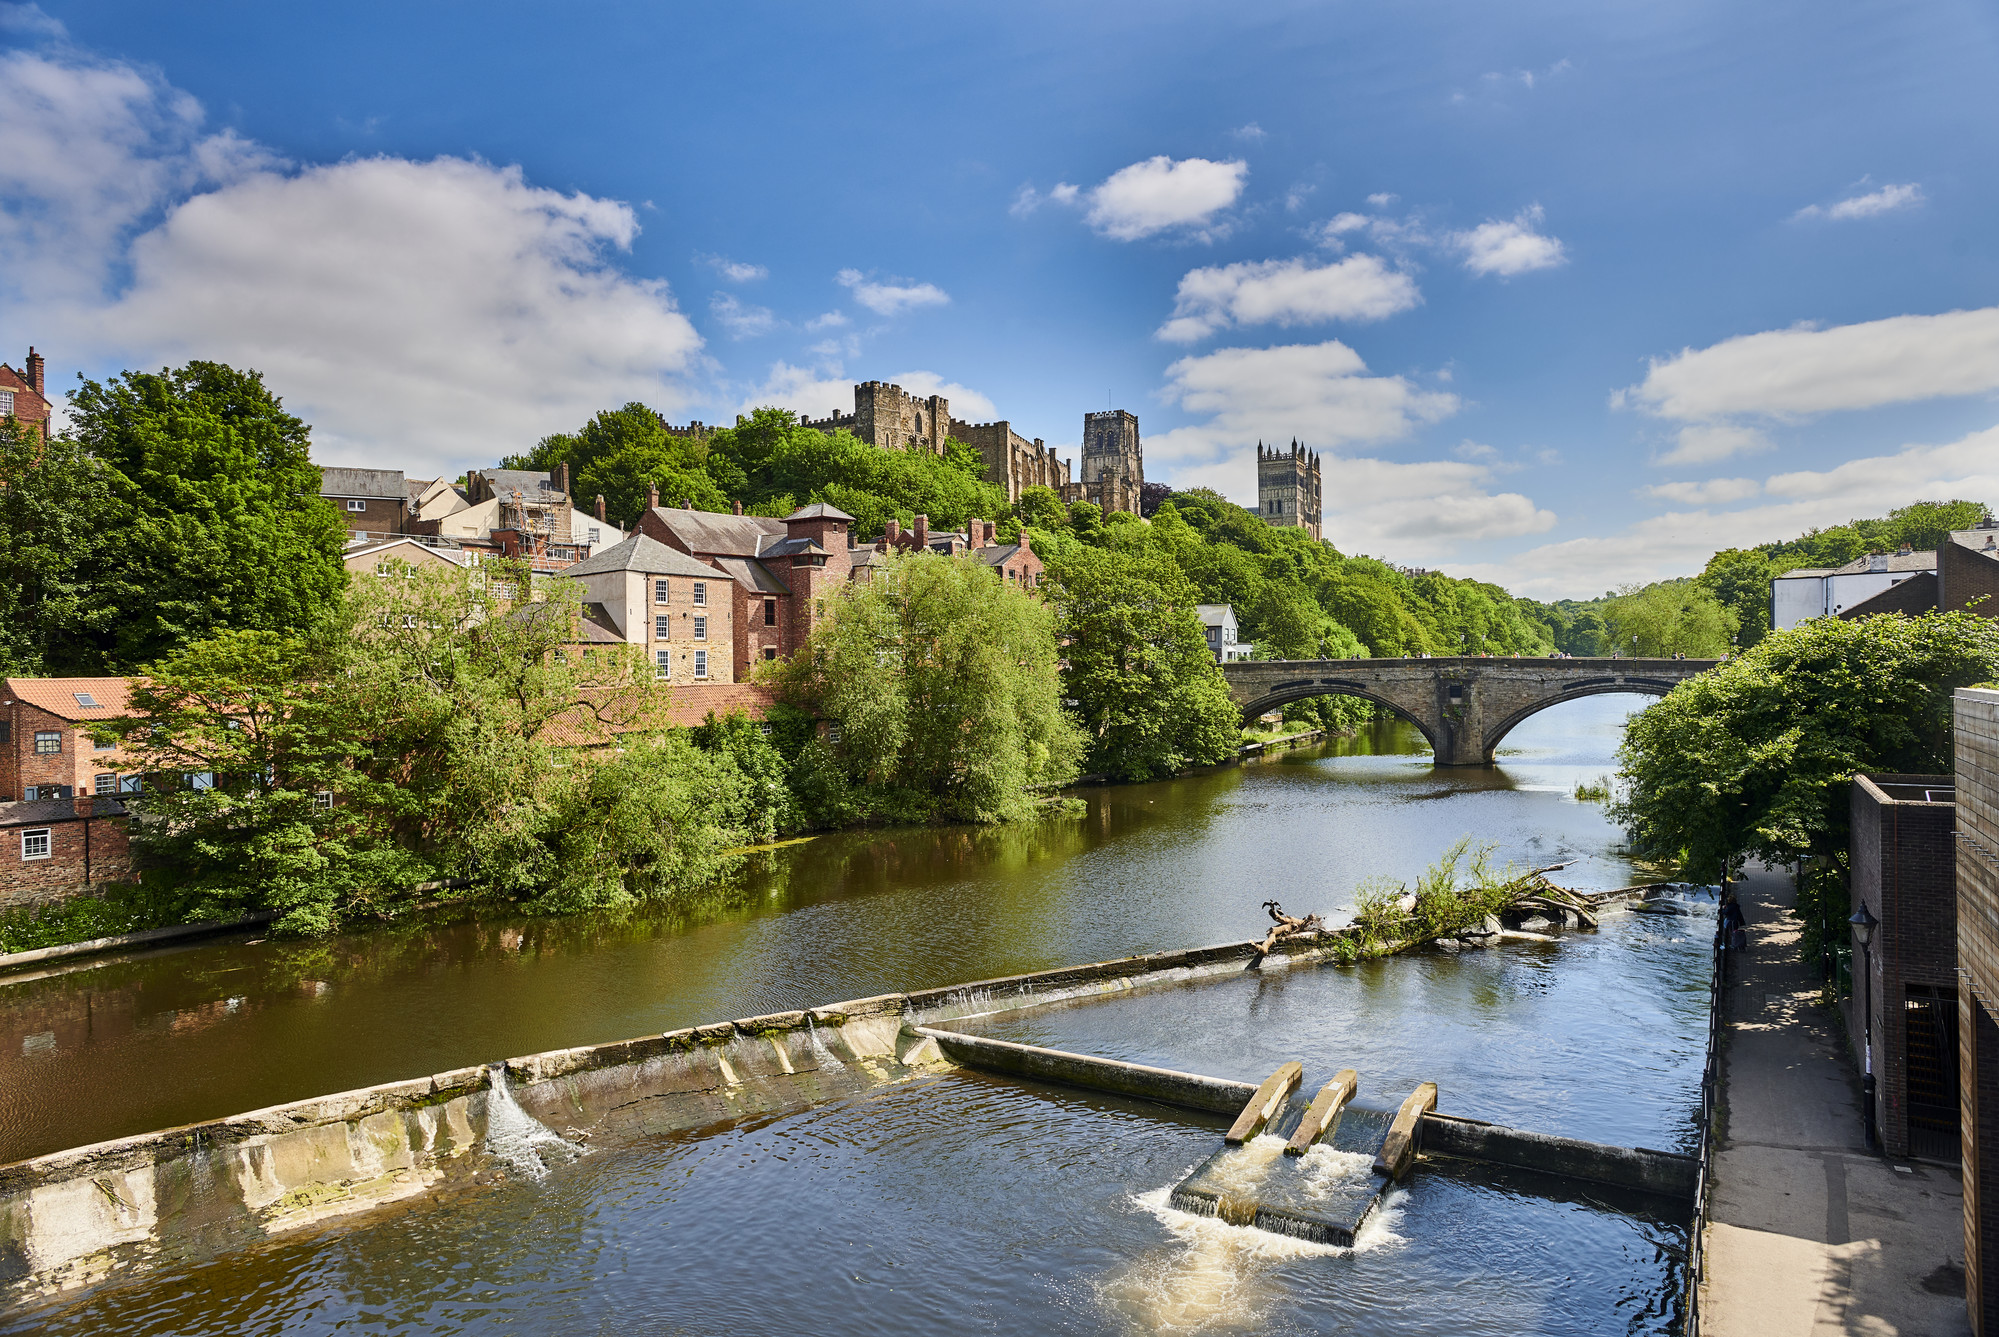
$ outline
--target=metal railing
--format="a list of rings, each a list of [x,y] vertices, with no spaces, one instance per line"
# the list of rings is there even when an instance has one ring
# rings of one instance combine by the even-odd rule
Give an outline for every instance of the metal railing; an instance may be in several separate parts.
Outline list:
[[[1686,1262],[1687,1269],[1682,1332],[1685,1337],[1698,1337],[1700,1326],[1699,1300],[1704,1261],[1704,1236],[1708,1212],[1714,1139],[1714,1124],[1719,1091],[1721,1042],[1725,1024],[1723,1013],[1725,968],[1728,954],[1718,935],[1712,953],[1708,1032],[1705,1062],[1701,1082],[1700,1138],[1697,1153],[1698,1169]]]

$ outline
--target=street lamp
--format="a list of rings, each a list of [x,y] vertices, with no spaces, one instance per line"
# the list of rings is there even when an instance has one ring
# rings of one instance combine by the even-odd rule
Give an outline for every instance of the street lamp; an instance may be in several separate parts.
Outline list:
[[[1874,1118],[1876,1081],[1872,1063],[1871,1028],[1871,958],[1870,945],[1879,921],[1868,909],[1863,901],[1860,907],[1848,920],[1854,941],[1860,946],[1862,954],[1863,1051],[1864,1057],[1863,1096],[1865,1104],[1864,1119],[1867,1144],[1872,1149],[1878,1144]]]

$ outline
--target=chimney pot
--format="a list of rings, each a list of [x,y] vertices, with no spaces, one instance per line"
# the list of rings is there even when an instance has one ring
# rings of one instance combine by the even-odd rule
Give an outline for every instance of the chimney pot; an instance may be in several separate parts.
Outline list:
[[[648,485],[648,509],[657,509],[659,505],[659,495],[657,483]]]
[[[918,549],[927,549],[929,542],[929,523],[927,514],[917,514],[914,518],[914,542]]]
[[[889,518],[886,523],[884,534],[884,541],[887,546],[894,546],[899,542],[901,535],[901,528],[898,520],[894,518]]]
[[[73,806],[75,813],[79,818],[88,819],[93,815],[94,805],[94,797],[91,793],[78,791],[73,798]]]
[[[36,352],[34,347],[30,345],[26,359],[25,378],[36,393],[45,396],[44,369],[44,359]]]
[[[682,509],[689,510],[693,509],[691,499],[684,499]]]
[[[739,500],[734,503],[733,509],[733,513],[738,516],[743,515],[744,511],[743,503]]]
[[[596,494],[594,512],[597,519],[601,522],[606,521],[606,500],[603,494]]]

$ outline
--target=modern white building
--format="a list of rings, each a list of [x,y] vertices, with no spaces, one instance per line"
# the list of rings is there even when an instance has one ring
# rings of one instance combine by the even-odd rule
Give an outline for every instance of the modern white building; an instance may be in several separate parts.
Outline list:
[[[1254,644],[1239,641],[1237,621],[1231,603],[1197,605],[1197,612],[1204,625],[1209,648],[1218,663],[1228,663],[1249,659],[1254,650]]]
[[[1835,616],[1912,577],[1937,570],[1937,555],[1932,549],[1861,557],[1838,568],[1794,570],[1771,581],[1771,616],[1774,629],[1787,629],[1813,617]]]

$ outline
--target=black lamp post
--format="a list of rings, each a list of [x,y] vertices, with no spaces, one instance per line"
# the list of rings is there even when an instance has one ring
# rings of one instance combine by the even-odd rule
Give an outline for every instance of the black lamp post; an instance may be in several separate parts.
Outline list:
[[[1864,1056],[1863,1095],[1865,1104],[1864,1121],[1867,1144],[1871,1149],[1877,1146],[1875,1115],[1876,1078],[1872,1064],[1871,1021],[1871,942],[1879,922],[1863,903],[1848,920],[1854,940],[1860,946],[1862,955],[1863,1050]]]

